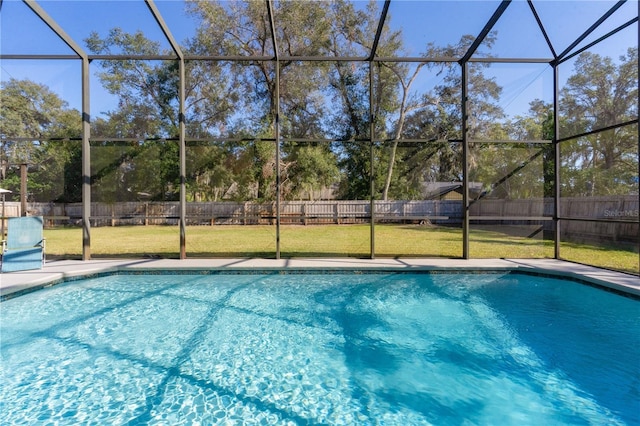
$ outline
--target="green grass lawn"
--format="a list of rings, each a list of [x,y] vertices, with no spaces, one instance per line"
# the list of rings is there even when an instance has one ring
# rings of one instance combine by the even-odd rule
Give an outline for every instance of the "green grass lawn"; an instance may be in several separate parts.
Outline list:
[[[332,225],[296,226],[282,225],[280,235],[282,257],[368,257],[370,253],[370,227],[366,225]],[[219,226],[189,226],[186,231],[186,248],[188,257],[275,257],[276,226],[245,226],[223,225]],[[179,228],[175,226],[122,226],[118,227],[99,227],[91,229],[91,253],[93,257],[126,258],[137,258],[152,256],[179,258]],[[375,255],[382,257],[437,257],[458,258],[462,257],[462,230],[454,228],[408,225],[388,225],[376,224],[375,229]],[[553,242],[538,239],[514,236],[489,230],[473,229],[470,235],[470,258],[553,258]],[[617,248],[561,243],[561,255],[564,259],[638,274],[638,253]],[[82,232],[80,228],[45,228],[47,257],[80,258],[82,254]]]

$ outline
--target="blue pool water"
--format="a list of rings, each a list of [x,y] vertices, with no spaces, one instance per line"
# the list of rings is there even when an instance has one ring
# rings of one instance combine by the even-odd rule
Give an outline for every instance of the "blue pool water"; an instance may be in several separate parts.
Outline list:
[[[112,275],[63,284],[0,303],[0,425],[39,424],[281,424],[481,425],[640,424],[640,301],[574,282],[519,274],[340,274],[192,275]]]

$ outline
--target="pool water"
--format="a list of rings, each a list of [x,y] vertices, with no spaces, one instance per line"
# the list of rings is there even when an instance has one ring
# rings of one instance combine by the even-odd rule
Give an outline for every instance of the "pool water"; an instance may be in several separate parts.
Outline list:
[[[279,424],[483,425],[640,424],[640,301],[578,283],[515,273],[467,274],[336,274],[192,275],[170,274],[105,276],[62,284],[0,303],[0,424]]]

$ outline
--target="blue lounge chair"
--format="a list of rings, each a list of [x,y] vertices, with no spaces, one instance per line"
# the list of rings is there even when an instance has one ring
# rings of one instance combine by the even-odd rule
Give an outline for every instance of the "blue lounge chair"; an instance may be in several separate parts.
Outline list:
[[[6,272],[37,269],[42,269],[45,257],[45,242],[43,236],[43,217],[31,216],[33,217],[17,217],[8,219],[7,234],[7,239],[2,241],[2,262],[1,271]]]

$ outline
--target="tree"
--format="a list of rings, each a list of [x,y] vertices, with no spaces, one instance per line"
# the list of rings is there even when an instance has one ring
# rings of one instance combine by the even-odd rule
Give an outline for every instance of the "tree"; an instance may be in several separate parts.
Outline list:
[[[170,136],[169,129],[176,129],[178,118],[176,112],[177,90],[177,75],[170,62],[135,60],[100,61],[100,66],[104,71],[97,73],[102,84],[109,93],[118,96],[118,110],[104,113],[116,124],[111,128],[118,133],[105,136],[124,137],[136,137],[142,139],[153,137]],[[147,39],[141,31],[131,34],[123,32],[120,28],[113,28],[103,40],[93,31],[85,41],[89,50],[96,54],[113,54],[121,51],[125,54],[136,55],[160,55],[159,43]]]
[[[330,150],[328,144],[301,144],[291,143],[296,147],[290,150],[292,153],[283,174],[284,176],[282,183],[283,187],[283,197],[286,199],[306,199],[313,201],[315,197],[315,193],[329,187],[339,179],[339,171],[334,154]]]
[[[29,195],[32,199],[40,201],[80,201],[81,168],[71,166],[78,163],[81,156],[81,124],[79,111],[69,108],[68,104],[46,86],[29,80],[11,79],[7,82],[3,82],[0,95],[0,134],[2,141],[0,156],[0,178],[3,182],[2,186],[19,195],[20,179],[17,164],[27,164],[30,176],[29,183]]]
[[[560,113],[562,118],[562,136],[576,135],[632,121],[638,117],[638,67],[638,47],[628,49],[625,55],[621,56],[617,64],[611,58],[588,52],[580,54],[574,65],[574,73],[568,80],[561,93]],[[562,143],[563,161],[563,196],[589,196],[615,194],[638,193],[637,174],[638,160],[637,143],[637,129],[632,126],[623,126],[605,131],[595,133]]]
[[[192,44],[200,51],[212,55],[273,56],[272,36],[265,3],[249,1],[240,1],[231,3],[213,2],[190,2],[189,11],[202,21]],[[283,136],[306,138],[323,136],[322,120],[325,115],[322,87],[327,66],[304,66],[292,61],[281,61],[279,73],[280,83],[280,129]],[[236,135],[249,133],[258,138],[273,139],[276,116],[276,71],[272,61],[250,61],[231,64],[232,72],[237,78],[245,92],[239,98],[243,103],[237,106],[244,114],[242,126],[234,128]],[[317,2],[280,2],[275,4],[274,13],[278,28],[277,37],[281,56],[315,56],[325,53],[331,28],[324,4]],[[243,171],[254,178],[236,177],[246,185],[257,184],[257,198],[263,200],[274,198],[275,168],[279,166],[283,170],[300,170],[302,163],[292,164],[301,157],[296,143],[284,146],[282,159],[276,159],[275,142],[255,140],[243,145],[248,151],[237,158],[248,166]],[[331,159],[327,150],[319,150],[315,156],[325,153],[328,157],[322,161]]]
[[[179,186],[178,153],[178,144],[165,138],[177,139],[178,133],[178,109],[179,65],[177,61],[159,61],[125,60],[121,61],[104,61],[100,63],[104,71],[99,74],[102,83],[109,92],[119,97],[118,110],[106,112],[107,119],[98,119],[93,124],[93,134],[119,139],[124,138],[135,138],[139,140],[137,146],[130,147],[130,155],[116,155],[113,161],[132,161],[133,155],[138,159],[128,165],[107,164],[103,179],[112,171],[118,170],[137,176],[145,183],[141,192],[152,192],[152,199],[177,199]],[[225,133],[227,119],[233,114],[240,95],[238,79],[230,72],[229,65],[204,61],[187,61],[185,65],[186,80],[185,85],[185,122],[188,136],[198,138],[217,136]],[[130,35],[115,27],[103,40],[95,32],[85,41],[93,53],[109,54],[118,51],[137,55],[157,55],[170,52],[161,52],[158,43],[148,40],[141,31]],[[189,52],[203,48],[193,40],[184,49]],[[129,191],[119,195],[116,199],[125,199],[131,196]],[[137,151],[147,151],[142,158]]]
[[[426,107],[429,101],[423,97],[421,99],[411,92],[411,88],[416,79],[419,75],[421,70],[427,63],[420,63],[410,72],[406,64],[397,63],[382,64],[391,71],[397,78],[398,83],[400,87],[400,101],[398,107],[398,117],[395,123],[389,157],[385,182],[382,194],[382,199],[387,201],[396,159],[396,154],[399,142],[403,134],[406,117],[414,111]]]
[[[403,146],[394,169],[390,166],[388,170],[396,174],[395,179],[390,179],[388,174],[389,192],[396,198],[419,198],[424,196],[425,182],[449,182],[462,180],[462,158],[461,154],[462,124],[462,71],[456,63],[424,63],[423,71],[438,75],[443,74],[442,82],[412,101],[413,109],[404,119],[396,122],[396,138],[401,139],[423,139],[429,142],[394,143],[392,147]],[[468,92],[470,97],[468,116],[469,138],[474,139],[501,139],[502,126],[498,124],[503,117],[503,112],[497,104],[501,89],[494,80],[484,76],[483,71],[486,65],[473,63],[469,68]],[[428,44],[424,56],[431,57],[460,57],[466,52],[475,38],[466,34],[457,43],[443,47]],[[472,143],[469,158],[472,171],[477,175],[480,156],[495,155],[490,146],[484,146],[480,149]],[[484,46],[491,47],[495,39],[495,34],[490,34],[486,37]],[[402,127],[401,132],[397,133],[398,127]]]
[[[389,116],[395,110],[398,98],[395,90],[394,73],[389,67],[375,66],[373,74],[374,98],[370,99],[369,89],[370,83],[370,64],[364,65],[354,63],[334,62],[329,77],[330,86],[335,114],[331,115],[332,124],[331,134],[341,142],[333,144],[342,174],[338,197],[350,199],[367,199],[371,196],[370,179],[373,179],[376,192],[381,193],[385,180],[385,168],[376,166],[389,163],[385,160],[389,154],[384,152],[380,139],[386,139],[386,124]],[[340,0],[333,3],[331,11],[334,24],[329,50],[333,56],[357,56],[371,50],[371,34],[375,34],[380,16],[377,3],[371,0],[365,10],[356,10],[353,4]],[[387,21],[378,46],[378,54],[384,56],[394,56],[402,45],[400,31],[390,31]],[[371,146],[369,142],[372,117],[376,139]],[[370,102],[374,108],[370,112]]]
[[[41,142],[40,148],[36,154],[34,166],[30,172],[29,180],[30,192],[37,201],[70,202],[80,202],[82,198],[82,149],[81,136],[82,132],[79,111],[63,108],[60,112],[58,117],[47,133],[46,139]]]
[[[163,139],[177,136],[178,120],[177,108],[178,78],[177,65],[172,61],[119,60],[115,61],[101,61],[100,65],[104,71],[98,73],[100,80],[109,93],[118,96],[118,110],[105,112],[107,119],[94,120],[91,134],[112,139],[116,142],[107,141],[95,144],[92,150],[92,195],[95,199],[105,201],[128,201],[137,199],[137,192],[151,193],[154,200],[177,198],[178,178],[177,149],[176,143]],[[85,41],[91,52],[101,54],[112,54],[116,51],[134,55],[160,55],[159,44],[147,39],[141,31],[131,34],[125,33],[119,28],[113,28],[103,40],[94,31]],[[125,138],[136,138],[137,142],[117,142]]]
[[[554,138],[554,123],[553,106],[541,100],[535,100],[529,103],[529,113],[525,116],[517,116],[511,121],[505,123],[505,127],[510,139],[516,141],[521,140],[525,141],[530,140],[546,140],[550,143],[541,145],[531,144],[527,144],[531,149],[535,148],[539,151],[533,155],[541,156],[542,166],[542,175],[540,176],[535,169],[533,173],[525,174],[523,183],[521,186],[523,193],[512,192],[508,196],[512,198],[524,198],[527,191],[531,187],[533,183],[542,179],[543,183],[542,197],[551,198],[555,196],[555,147],[551,142]]]

